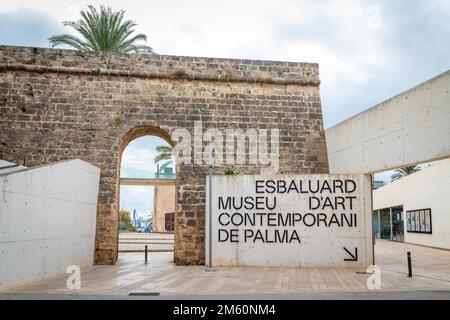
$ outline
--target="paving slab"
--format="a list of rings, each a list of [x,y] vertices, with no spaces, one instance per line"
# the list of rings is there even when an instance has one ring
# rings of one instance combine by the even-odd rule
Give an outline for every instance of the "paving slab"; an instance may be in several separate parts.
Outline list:
[[[260,295],[299,296],[319,297],[323,293],[329,293],[331,298],[345,292],[350,297],[360,294],[363,298],[376,291],[378,297],[419,298],[422,291],[424,298],[430,297],[450,299],[450,252],[448,251],[386,241],[376,241],[376,263],[381,269],[381,290],[368,290],[366,283],[369,275],[362,269],[271,267],[232,267],[216,268],[216,272],[205,272],[205,266],[174,266],[172,252],[150,252],[148,264],[144,264],[144,256],[140,253],[128,253],[120,254],[118,263],[113,266],[92,266],[82,270],[81,289],[75,291],[66,289],[66,275],[8,291],[9,295],[32,294],[99,295],[109,294],[116,296],[126,297],[131,293],[157,294],[161,296],[186,297],[215,295],[216,299],[222,296],[255,297]],[[414,274],[412,278],[407,277],[406,252],[412,252]],[[441,292],[433,295],[426,292]],[[389,294],[389,292],[401,292],[396,294]]]

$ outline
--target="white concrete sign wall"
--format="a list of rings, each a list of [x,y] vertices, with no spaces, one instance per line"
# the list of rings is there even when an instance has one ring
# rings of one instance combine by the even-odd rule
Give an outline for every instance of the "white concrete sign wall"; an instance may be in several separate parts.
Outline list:
[[[237,176],[212,176],[212,258],[213,266],[290,266],[313,267],[366,267],[373,264],[373,247],[371,209],[371,192],[370,177],[366,175],[278,175],[274,176],[258,175],[242,175]],[[209,192],[207,192],[206,237],[206,263],[209,259]],[[207,191],[209,186],[207,177]]]
[[[81,267],[93,264],[96,221],[96,212],[100,172],[99,168],[80,160],[73,160],[54,163],[49,165],[26,169],[8,173],[0,174],[0,291],[65,273],[69,265],[77,265]]]

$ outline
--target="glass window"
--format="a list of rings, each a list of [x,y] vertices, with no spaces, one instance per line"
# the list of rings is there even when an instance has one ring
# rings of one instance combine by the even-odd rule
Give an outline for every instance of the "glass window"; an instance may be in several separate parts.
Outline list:
[[[407,231],[411,231],[411,213],[409,212],[407,212]]]
[[[418,210],[411,210],[406,212],[406,218],[407,230],[408,232],[423,233],[432,233],[432,226],[431,209],[422,209]]]
[[[420,232],[420,211],[416,211],[415,214],[415,230],[416,232]]]
[[[390,240],[391,238],[391,227],[390,214],[389,209],[383,209],[381,210],[380,211],[380,227],[379,225],[381,239],[386,239]]]
[[[425,232],[425,219],[424,210],[421,210],[420,213],[420,230],[421,232]]]
[[[430,210],[426,210],[425,213],[425,232],[431,232],[431,212]]]

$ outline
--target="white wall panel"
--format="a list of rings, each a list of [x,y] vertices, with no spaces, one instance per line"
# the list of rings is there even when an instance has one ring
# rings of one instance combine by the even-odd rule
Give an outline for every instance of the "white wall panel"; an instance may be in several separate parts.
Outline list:
[[[64,273],[69,265],[87,266],[93,264],[96,221],[96,214],[100,169],[81,160],[69,160],[32,168],[24,168],[13,172],[0,174],[0,290],[22,285]]]
[[[330,128],[325,131],[330,172],[335,174],[346,173],[373,173],[414,164],[422,163],[450,157],[450,71],[441,75],[386,101],[339,124]]]

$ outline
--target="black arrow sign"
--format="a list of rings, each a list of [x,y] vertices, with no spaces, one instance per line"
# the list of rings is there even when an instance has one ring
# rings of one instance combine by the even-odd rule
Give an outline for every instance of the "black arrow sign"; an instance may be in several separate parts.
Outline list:
[[[344,259],[344,261],[358,261],[358,250],[359,249],[355,248],[355,252],[353,255],[347,248],[343,247],[343,249],[353,258],[351,259]]]

